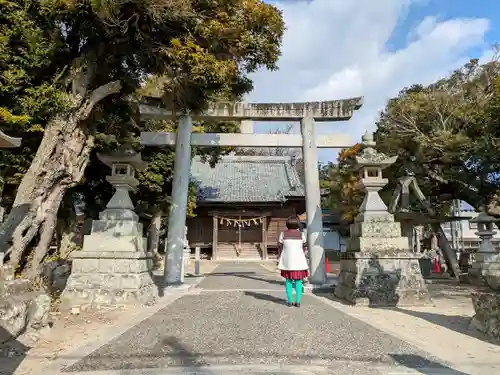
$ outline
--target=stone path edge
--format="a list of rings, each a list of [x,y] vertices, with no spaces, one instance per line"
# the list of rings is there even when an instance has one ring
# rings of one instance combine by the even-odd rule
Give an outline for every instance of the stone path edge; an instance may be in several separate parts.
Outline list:
[[[435,357],[440,359],[445,364],[456,368],[450,373],[455,374],[459,371],[465,371],[466,374],[479,374],[470,370],[474,369],[479,371],[483,368],[481,374],[491,373],[491,365],[495,370],[500,370],[500,360],[492,362],[484,361],[484,357],[479,360],[470,359],[466,361],[463,360],[464,352],[458,353],[458,357],[452,357],[447,353],[434,351],[428,344],[433,341],[422,340],[419,334],[415,334],[415,330],[411,330],[413,334],[399,330],[397,325],[387,324],[388,316],[384,319],[376,314],[369,317],[365,316],[365,312],[363,307],[345,305],[340,302],[331,300],[320,295],[310,294],[313,297],[353,318],[358,320],[379,330],[414,346],[420,349],[430,353]],[[464,339],[468,342],[475,341],[483,350],[490,345],[466,336]],[[450,333],[455,336],[462,334],[452,332]],[[383,309],[380,309],[379,313],[383,313]],[[386,324],[380,324],[383,320]],[[433,323],[423,323],[429,325]],[[434,374],[434,371],[429,374]]]
[[[334,365],[326,366],[320,366],[311,364],[305,365],[290,365],[286,366],[280,365],[217,365],[193,367],[182,367],[178,366],[170,367],[131,369],[77,372],[67,373],[71,375],[173,375],[211,375],[250,374],[254,375],[263,374],[288,375],[292,374],[297,375],[302,374],[306,375],[333,374],[340,369],[355,368],[359,369],[367,366],[365,362],[342,361],[337,361]],[[421,368],[418,370],[409,369],[403,366],[383,365],[377,365],[369,364],[370,368],[378,370],[380,374],[389,375],[420,375],[424,374],[433,375],[458,375],[455,370],[428,368]]]
[[[180,298],[193,292],[198,285],[219,266],[215,264],[208,275],[197,278],[195,282],[184,288],[174,289],[166,289],[164,296],[158,298],[157,303],[145,309],[139,308],[130,315],[125,322],[118,322],[117,326],[110,327],[104,330],[96,339],[86,343],[79,347],[72,347],[67,351],[62,353],[57,357],[60,357],[37,373],[39,375],[60,375],[62,369],[71,366],[101,347],[128,331],[143,321],[148,319],[166,307]]]

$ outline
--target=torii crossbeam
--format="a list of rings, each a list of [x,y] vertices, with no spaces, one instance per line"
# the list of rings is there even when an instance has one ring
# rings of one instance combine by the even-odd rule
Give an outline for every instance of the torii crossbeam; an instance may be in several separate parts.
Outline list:
[[[149,146],[175,146],[175,161],[172,198],[169,217],[165,276],[166,284],[182,284],[183,240],[186,214],[190,169],[191,146],[220,147],[224,146],[243,147],[273,147],[302,148],[305,173],[306,207],[307,223],[307,240],[310,257],[311,284],[323,284],[326,280],[320,193],[317,148],[343,148],[352,146],[352,142],[347,135],[330,135],[317,137],[315,133],[315,121],[327,122],[349,120],[355,111],[362,107],[362,97],[348,99],[316,102],[294,103],[217,103],[210,106],[205,112],[197,114],[179,113],[162,106],[161,100],[155,98],[139,105],[140,116],[144,120],[154,119],[158,120],[179,119],[178,133],[146,132],[141,133],[141,144]],[[193,120],[236,121],[300,121],[301,134],[225,134],[214,133],[192,134]]]

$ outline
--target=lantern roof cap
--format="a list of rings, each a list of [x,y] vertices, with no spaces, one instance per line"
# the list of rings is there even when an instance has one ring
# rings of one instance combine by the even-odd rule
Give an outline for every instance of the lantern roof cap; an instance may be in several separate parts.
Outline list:
[[[496,218],[488,214],[486,209],[483,205],[480,209],[480,214],[470,220],[470,222],[475,223],[492,223],[498,221]]]
[[[22,140],[22,138],[13,137],[9,136],[3,132],[1,130],[0,132],[0,148],[15,148],[20,147]]]
[[[375,149],[376,143],[372,133],[366,132],[362,138],[362,146],[363,148],[360,154],[356,156],[356,169],[358,170],[365,167],[378,167],[384,169],[390,166],[397,160],[398,156],[390,157],[383,153],[379,152]]]
[[[129,164],[133,166],[136,170],[140,170],[145,168],[147,164],[142,158],[141,154],[136,152],[131,147],[123,146],[116,151],[108,153],[97,153],[97,157],[102,163],[111,168],[115,164]]]

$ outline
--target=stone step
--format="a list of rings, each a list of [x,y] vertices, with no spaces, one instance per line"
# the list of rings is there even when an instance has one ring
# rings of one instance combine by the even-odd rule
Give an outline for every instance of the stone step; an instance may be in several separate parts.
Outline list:
[[[236,251],[236,248],[232,246],[217,246],[217,250],[227,250]],[[257,251],[258,249],[257,247],[249,246],[245,247],[240,248],[243,250],[252,250]]]
[[[238,256],[256,255],[260,255],[260,252],[256,250],[243,250],[239,252],[237,252],[233,250],[225,250],[219,251],[218,249],[217,254],[219,255],[223,255],[221,254],[227,255],[231,255]]]
[[[219,247],[218,246],[217,251],[219,251],[236,252],[237,250],[238,249],[226,247]],[[244,252],[244,251],[251,252],[259,252],[259,249],[255,248],[242,248],[241,251]]]

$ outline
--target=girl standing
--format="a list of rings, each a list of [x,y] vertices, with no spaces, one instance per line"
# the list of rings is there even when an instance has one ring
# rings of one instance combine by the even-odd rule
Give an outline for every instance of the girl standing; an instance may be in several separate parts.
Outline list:
[[[288,217],[286,224],[287,229],[280,234],[278,246],[279,246],[279,261],[278,268],[281,272],[281,276],[285,278],[285,284],[288,306],[293,306],[300,307],[300,303],[303,290],[303,281],[308,275],[308,263],[305,255],[306,247],[306,240],[304,235],[300,230],[300,222],[297,216]],[[293,288],[295,284],[296,300],[293,304]]]

